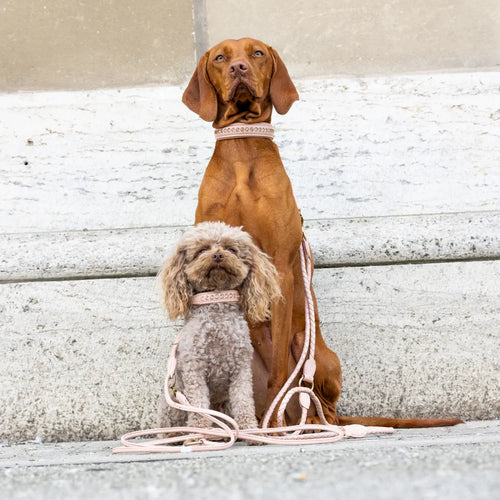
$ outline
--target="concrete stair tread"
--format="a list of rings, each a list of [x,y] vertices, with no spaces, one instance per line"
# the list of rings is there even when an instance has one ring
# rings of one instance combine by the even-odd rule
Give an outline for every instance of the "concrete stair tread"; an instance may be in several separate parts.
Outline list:
[[[397,430],[392,434],[345,440],[329,445],[291,446],[251,446],[237,445],[227,451],[192,454],[112,455],[110,450],[119,443],[113,441],[37,444],[29,443],[0,447],[0,475],[3,493],[8,499],[25,498],[50,499],[67,498],[143,498],[147,494],[156,498],[168,494],[169,498],[261,498],[264,493],[268,499],[298,498],[305,494],[326,496],[334,491],[342,497],[356,499],[369,497],[374,499],[405,498],[410,500],[431,497],[443,499],[492,499],[498,490],[500,459],[500,421],[480,421],[447,428]]]

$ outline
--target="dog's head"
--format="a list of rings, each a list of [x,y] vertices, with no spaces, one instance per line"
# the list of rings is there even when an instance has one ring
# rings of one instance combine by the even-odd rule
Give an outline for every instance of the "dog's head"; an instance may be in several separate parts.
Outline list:
[[[190,299],[194,293],[235,289],[239,290],[241,295],[241,304],[249,322],[255,324],[269,319],[271,302],[280,297],[277,273],[268,256],[254,244],[249,234],[238,228],[229,226],[221,222],[206,222],[197,225],[183,235],[176,250],[160,273],[164,299],[170,318],[183,317],[189,313]]]
[[[285,66],[275,49],[262,42],[251,38],[245,38],[237,40],[226,40],[213,47],[201,58],[195,71],[183,96],[183,102],[204,120],[214,122],[215,127],[220,128],[235,122],[270,122],[273,105],[279,114],[285,114],[298,98],[298,94]]]

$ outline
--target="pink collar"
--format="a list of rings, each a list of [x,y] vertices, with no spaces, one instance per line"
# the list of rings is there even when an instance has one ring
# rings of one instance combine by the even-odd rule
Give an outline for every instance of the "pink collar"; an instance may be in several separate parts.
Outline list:
[[[272,140],[274,136],[274,128],[271,124],[266,122],[254,123],[244,123],[238,122],[216,130],[214,132],[216,140],[221,140],[237,138],[258,137],[268,138]]]
[[[191,305],[202,305],[218,303],[237,303],[240,299],[240,295],[238,290],[223,290],[225,291],[204,292],[196,294],[191,298]]]

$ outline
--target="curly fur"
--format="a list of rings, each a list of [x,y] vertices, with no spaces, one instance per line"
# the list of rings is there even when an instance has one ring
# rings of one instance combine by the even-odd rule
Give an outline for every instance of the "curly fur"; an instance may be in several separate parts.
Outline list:
[[[251,362],[253,354],[248,325],[245,317],[252,323],[258,323],[269,319],[271,303],[281,297],[276,270],[267,255],[254,244],[250,236],[240,228],[232,227],[220,222],[204,222],[183,235],[176,250],[159,275],[163,290],[165,305],[171,319],[182,317],[186,318],[177,352],[176,386],[194,406],[219,410],[231,415],[242,428],[257,427],[253,395]],[[159,427],[189,425],[203,428],[210,424],[205,418],[193,413],[181,412],[168,406],[162,393],[159,410]],[[241,296],[240,304],[226,303],[190,306],[190,298],[194,293],[238,289]]]

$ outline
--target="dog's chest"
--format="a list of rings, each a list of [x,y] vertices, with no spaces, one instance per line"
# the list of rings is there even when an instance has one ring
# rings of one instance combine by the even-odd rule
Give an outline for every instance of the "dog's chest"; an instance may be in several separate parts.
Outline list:
[[[247,324],[239,307],[234,304],[214,304],[201,307],[193,311],[184,328],[183,335],[179,347],[179,358],[178,362],[181,368],[183,362],[198,365],[203,371],[208,385],[222,385],[226,387],[240,370],[244,366],[250,366],[253,351]]]

